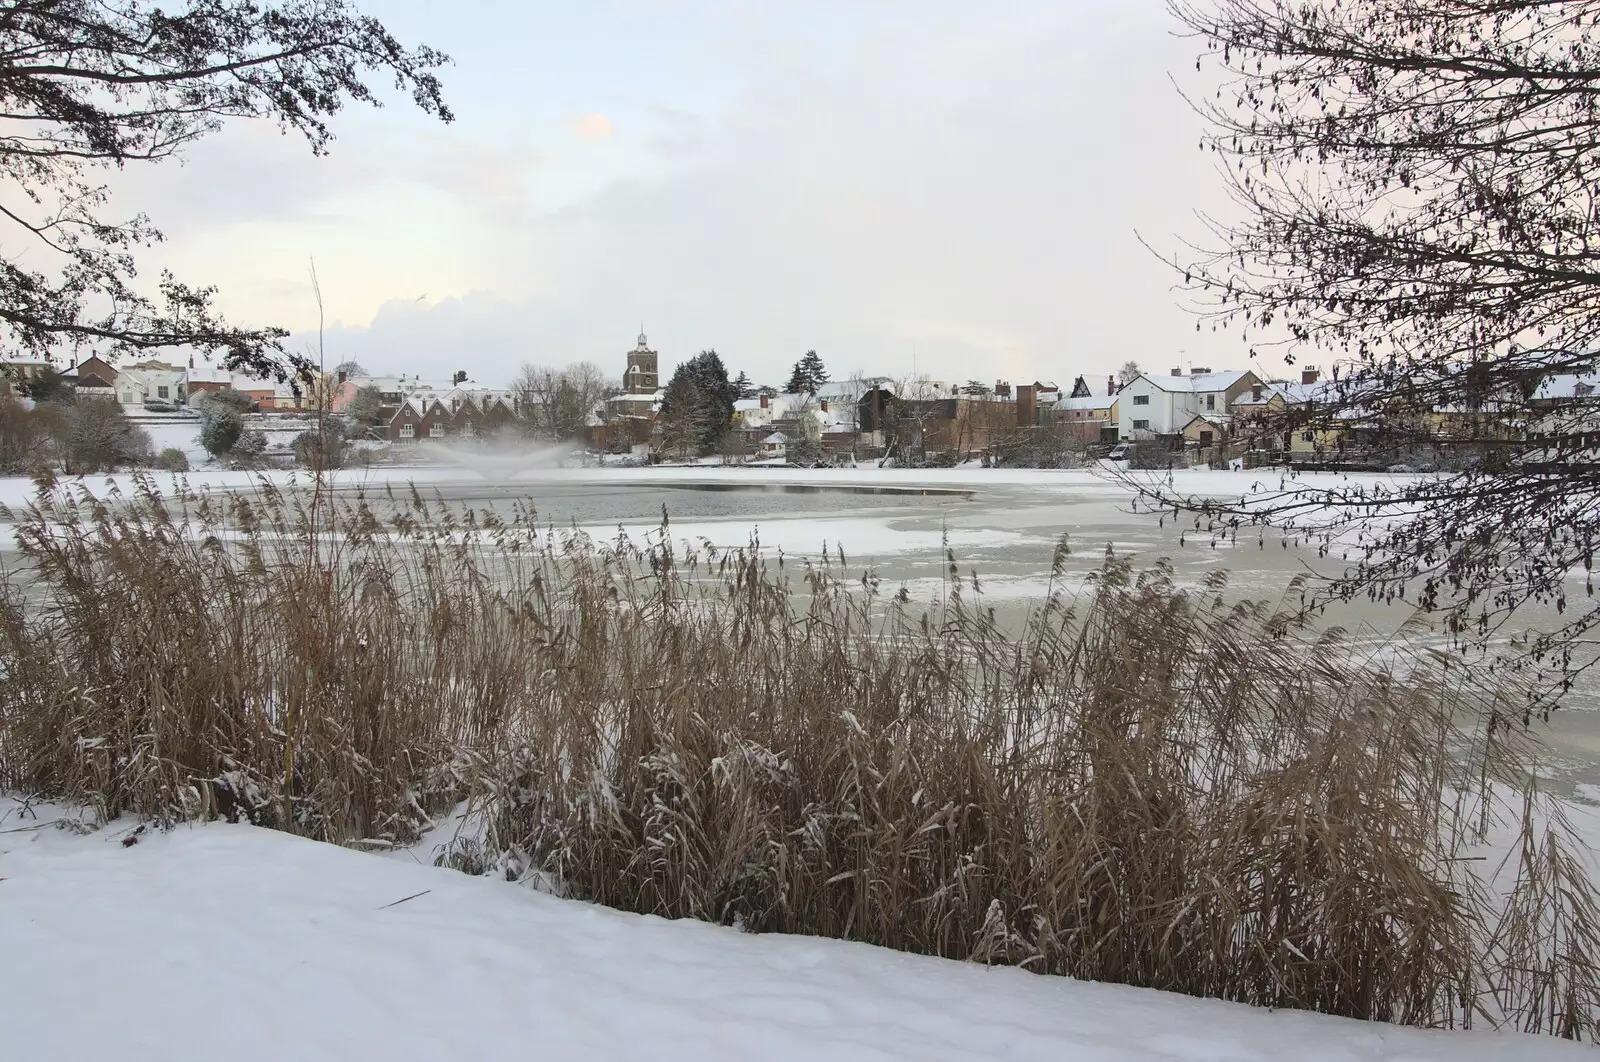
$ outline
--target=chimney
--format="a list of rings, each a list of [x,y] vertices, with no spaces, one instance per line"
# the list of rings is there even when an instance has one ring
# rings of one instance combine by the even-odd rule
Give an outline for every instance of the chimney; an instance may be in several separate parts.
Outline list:
[[[1173,368],[1171,372],[1172,376],[1176,377],[1184,375],[1180,366]]]
[[[821,412],[826,413],[829,411],[829,402],[826,398],[820,400],[820,408]]]
[[[1316,383],[1319,378],[1319,371],[1313,367],[1307,367],[1302,369],[1302,376],[1301,381],[1302,385],[1311,385]]]
[[[337,374],[337,380],[339,385],[342,386],[347,382],[348,374],[344,371],[339,371]]]
[[[1263,387],[1260,383],[1252,384],[1251,392],[1252,394],[1252,402],[1258,402],[1261,400]]]
[[[759,402],[760,408],[764,410],[769,408],[769,404],[770,400],[769,395],[764,392],[759,395]]]
[[[1116,380],[1114,376],[1108,375],[1107,394],[1108,397],[1115,395],[1117,390],[1116,384]]]

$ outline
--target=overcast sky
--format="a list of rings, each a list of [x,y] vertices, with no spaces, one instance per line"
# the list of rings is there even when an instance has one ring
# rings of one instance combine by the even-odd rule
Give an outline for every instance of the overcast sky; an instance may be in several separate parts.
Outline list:
[[[1194,88],[1197,43],[1176,38],[1160,0],[806,0],[592,0],[581,4],[416,0],[366,0],[361,6],[409,43],[426,42],[452,55],[444,85],[458,121],[446,127],[405,104],[345,112],[330,156],[320,159],[269,125],[236,125],[192,150],[185,164],[147,168],[124,177],[123,205],[147,209],[169,238],[154,257],[187,279],[219,284],[223,307],[240,322],[291,327],[296,347],[314,341],[317,317],[307,264],[314,257],[325,301],[329,363],[353,357],[370,369],[438,375],[461,368],[483,383],[503,383],[523,361],[556,365],[586,358],[617,374],[641,324],[667,366],[708,347],[759,381],[779,384],[796,357],[815,347],[834,374],[919,372],[948,380],[1100,379],[1130,358],[1164,371],[1179,363],[1249,367],[1235,338],[1197,332],[1168,271],[1135,237],[1168,247],[1201,231],[1193,214],[1222,201],[1221,183],[1197,145],[1202,130],[1170,80]]]

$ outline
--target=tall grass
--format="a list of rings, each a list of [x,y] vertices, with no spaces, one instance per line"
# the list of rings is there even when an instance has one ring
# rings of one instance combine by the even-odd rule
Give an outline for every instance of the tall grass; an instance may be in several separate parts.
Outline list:
[[[1226,603],[1222,576],[1185,590],[1161,563],[1139,573],[1113,558],[1075,595],[1054,582],[1019,632],[1002,628],[954,563],[938,604],[919,608],[838,557],[799,566],[746,549],[675,549],[668,529],[642,543],[540,529],[531,511],[509,518],[451,510],[411,494],[307,498],[263,484],[256,495],[162,497],[149,483],[101,500],[48,483],[15,521],[24,564],[0,585],[0,785],[164,820],[227,815],[339,843],[398,846],[441,826],[438,860],[632,911],[878,943],[892,948],[1254,1003],[1422,1025],[1469,1025],[1479,1018],[1575,1038],[1596,1036],[1600,923],[1585,864],[1533,793],[1528,748],[1496,720],[1517,708],[1511,691],[1478,685],[1445,658],[1403,650],[1365,662],[1336,633],[1314,636],[1262,604]],[[1490,828],[1514,838],[1504,874],[1479,861]]]

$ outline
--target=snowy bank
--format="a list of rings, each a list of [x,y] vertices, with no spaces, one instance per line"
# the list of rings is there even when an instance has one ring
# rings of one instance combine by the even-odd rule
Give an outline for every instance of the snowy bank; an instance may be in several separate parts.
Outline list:
[[[31,1060],[214,1060],[484,1059],[522,1054],[546,1060],[1034,1059],[1060,1061],[1381,1060],[1472,1062],[1516,1056],[1524,1062],[1592,1057],[1584,1047],[1514,1034],[1427,1032],[973,966],[822,939],[748,935],[710,925],[629,915],[423,865],[410,852],[377,857],[261,829],[215,824],[134,836],[127,825],[80,836],[22,817],[16,804],[0,800],[0,1057]]]

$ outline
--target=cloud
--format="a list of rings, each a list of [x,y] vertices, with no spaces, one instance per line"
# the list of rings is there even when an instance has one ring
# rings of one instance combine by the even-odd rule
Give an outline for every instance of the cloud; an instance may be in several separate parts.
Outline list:
[[[330,306],[329,355],[431,375],[463,368],[478,380],[506,380],[520,362],[594,361],[617,372],[642,320],[666,367],[714,346],[733,369],[776,384],[799,355],[815,347],[837,374],[859,369],[898,375],[917,369],[945,379],[1099,379],[1131,358],[1160,369],[1182,360],[1220,367],[1245,363],[1237,337],[1197,331],[1172,290],[1175,277],[1135,236],[1167,248],[1200,231],[1192,212],[1225,207],[1221,185],[1196,147],[1200,127],[1167,78],[1193,70],[1193,43],[1174,39],[1159,11],[1111,1],[1017,3],[1003,20],[965,4],[885,0],[882,8],[822,0],[806,12],[828,31],[794,35],[751,6],[679,55],[658,43],[648,54],[682,69],[630,83],[627,63],[612,66],[613,93],[582,87],[630,130],[601,153],[571,143],[611,136],[611,119],[594,112],[572,121],[557,100],[540,125],[526,114],[492,112],[471,125],[413,133],[398,108],[381,112],[387,135],[369,135],[366,121],[339,144],[338,169],[284,188],[255,143],[218,166],[238,187],[209,188],[203,171],[185,185],[227,217],[240,190],[264,220],[259,238],[228,239],[219,228],[185,243],[190,260],[219,274],[230,313],[304,328],[315,323],[302,301],[272,300],[272,285],[304,274],[302,242],[333,241],[315,252]],[[715,71],[718,93],[695,89],[704,70]],[[293,161],[296,176],[335,160]],[[531,130],[527,144],[509,139],[505,130]],[[316,229],[315,217],[348,218]]]
[[[577,116],[571,123],[571,132],[579,140],[589,142],[611,139],[615,132],[612,121],[603,114],[597,113],[588,113]]]

